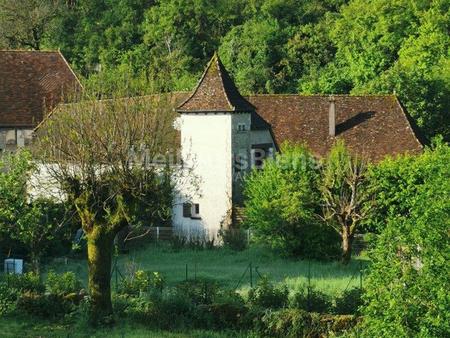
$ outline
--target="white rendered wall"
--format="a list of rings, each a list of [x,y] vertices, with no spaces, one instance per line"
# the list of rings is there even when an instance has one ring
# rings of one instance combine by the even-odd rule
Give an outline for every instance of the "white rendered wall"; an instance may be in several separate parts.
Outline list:
[[[231,126],[232,118],[230,114],[182,114],[178,122],[180,127],[181,133],[182,157],[187,168],[193,171],[190,175],[194,182],[184,181],[184,186],[179,186],[173,209],[173,224],[177,232],[189,236],[200,236],[204,234],[212,238],[216,236],[222,222],[226,218],[231,207],[232,181],[232,168],[231,164],[232,154]],[[183,218],[183,209],[182,204],[188,200],[193,203],[200,203],[200,219]]]

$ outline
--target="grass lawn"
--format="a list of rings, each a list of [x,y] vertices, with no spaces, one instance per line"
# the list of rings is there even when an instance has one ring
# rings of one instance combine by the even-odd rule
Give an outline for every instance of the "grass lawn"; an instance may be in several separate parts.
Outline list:
[[[212,250],[200,250],[184,249],[176,252],[166,243],[151,243],[133,250],[129,253],[119,255],[117,263],[120,271],[124,276],[137,269],[161,272],[166,279],[168,284],[172,285],[186,278],[186,264],[188,271],[188,278],[205,277],[215,279],[226,288],[235,288],[241,279],[238,289],[245,292],[250,286],[250,275],[248,269],[243,278],[243,276],[250,262],[260,275],[267,275],[271,281],[278,283],[286,283],[291,290],[307,285],[309,274],[311,278],[311,284],[329,295],[335,295],[349,288],[359,286],[359,271],[361,266],[365,266],[367,261],[362,258],[354,258],[350,264],[345,266],[337,262],[324,262],[293,260],[281,258],[269,250],[261,247],[255,246],[241,252],[236,252],[226,249],[220,248]],[[45,270],[53,269],[58,272],[74,271],[86,285],[87,279],[87,262],[83,259],[59,259],[51,262],[45,266]],[[257,281],[258,275],[253,268],[253,282]],[[113,288],[115,284],[115,274],[112,275]]]

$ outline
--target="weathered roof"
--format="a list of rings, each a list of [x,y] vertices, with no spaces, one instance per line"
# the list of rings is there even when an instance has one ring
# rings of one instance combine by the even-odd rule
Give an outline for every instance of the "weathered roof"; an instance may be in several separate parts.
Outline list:
[[[0,126],[10,126],[33,127],[42,121],[45,112],[50,110],[61,101],[63,95],[73,90],[81,89],[81,84],[60,52],[56,51],[0,51]]]
[[[264,122],[269,125],[275,140],[278,145],[285,141],[297,143],[306,143],[316,156],[324,156],[329,150],[336,139],[343,139],[346,145],[355,153],[366,156],[375,161],[380,160],[387,155],[394,155],[408,152],[417,153],[421,151],[423,147],[416,135],[406,114],[395,95],[370,95],[362,96],[340,95],[334,96],[336,108],[336,137],[329,136],[329,95],[254,95],[247,98],[256,108],[254,129],[268,129]]]
[[[190,96],[177,108],[177,111],[182,113],[197,112],[246,112],[253,111],[254,107],[244,98],[242,97],[220,59],[216,52],[205,70],[197,86]]]

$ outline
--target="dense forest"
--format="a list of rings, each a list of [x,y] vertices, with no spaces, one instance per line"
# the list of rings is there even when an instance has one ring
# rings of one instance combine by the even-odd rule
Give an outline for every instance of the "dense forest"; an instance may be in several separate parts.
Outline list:
[[[192,89],[213,52],[218,50],[225,65],[230,71],[242,93],[339,93],[362,94],[396,93],[417,124],[428,138],[441,133],[446,140],[450,140],[450,2],[445,0],[106,0],[0,0],[0,48],[35,49],[60,49],[75,70],[84,80],[87,86],[100,84],[105,92],[112,90],[115,85],[125,80],[131,93],[151,82],[154,91],[176,91]]]

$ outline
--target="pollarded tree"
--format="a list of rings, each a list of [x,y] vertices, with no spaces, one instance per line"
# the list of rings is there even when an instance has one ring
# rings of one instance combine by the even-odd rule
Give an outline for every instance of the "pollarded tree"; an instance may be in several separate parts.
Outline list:
[[[107,320],[112,314],[110,275],[114,238],[120,230],[156,213],[165,213],[170,208],[171,198],[166,196],[171,187],[175,166],[170,166],[168,162],[175,155],[177,135],[172,126],[174,117],[172,97],[168,95],[157,95],[133,98],[112,98],[104,100],[98,100],[88,94],[84,94],[78,103],[60,106],[42,125],[37,133],[36,152],[49,176],[61,186],[69,201],[75,206],[87,238],[88,258],[89,288],[91,300],[91,320],[95,322]],[[169,201],[169,205],[164,206],[157,201]]]
[[[323,164],[322,168],[320,188],[321,194],[322,211],[324,220],[338,232],[342,240],[342,263],[348,263],[351,257],[352,243],[356,232],[365,216],[366,212],[365,203],[368,199],[368,195],[364,188],[366,182],[365,177],[367,170],[367,164],[362,158],[352,155],[345,146],[343,142],[337,142],[330,151]]]

